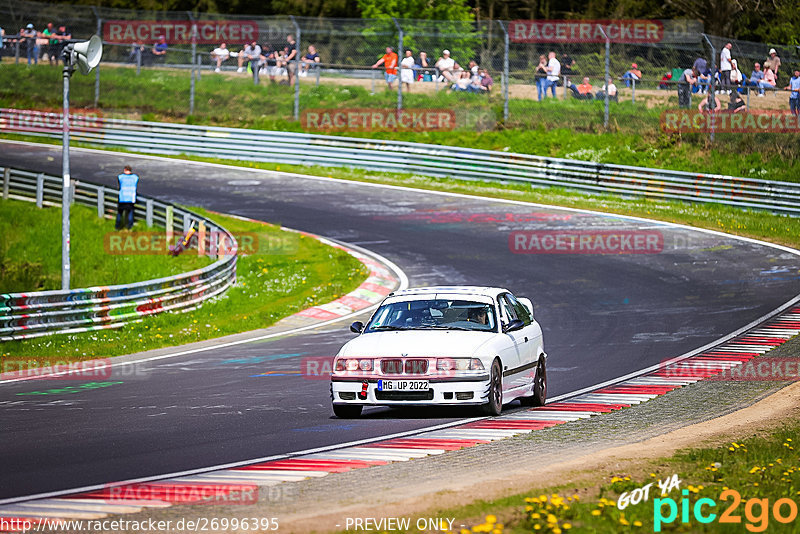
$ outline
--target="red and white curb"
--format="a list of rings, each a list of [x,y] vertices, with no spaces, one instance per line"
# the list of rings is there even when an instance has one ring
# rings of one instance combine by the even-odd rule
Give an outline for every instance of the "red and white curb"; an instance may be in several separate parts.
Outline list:
[[[46,519],[99,519],[114,514],[128,514],[151,508],[161,508],[175,505],[208,504],[209,500],[223,503],[226,496],[257,487],[269,486],[358,469],[445,453],[547,428],[633,406],[687,385],[712,377],[766,353],[800,332],[800,306],[795,306],[777,317],[725,343],[679,362],[676,368],[665,367],[555,403],[494,418],[479,419],[462,425],[401,437],[215,471],[138,484],[107,488],[64,497],[44,499],[0,506],[0,524],[16,519],[28,520],[35,524]],[[374,265],[377,279],[384,274]]]

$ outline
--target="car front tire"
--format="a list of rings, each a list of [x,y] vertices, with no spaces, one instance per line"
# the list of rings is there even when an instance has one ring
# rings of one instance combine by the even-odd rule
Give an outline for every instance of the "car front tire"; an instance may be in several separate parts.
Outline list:
[[[528,406],[543,406],[546,404],[547,394],[547,387],[546,364],[544,359],[540,359],[537,365],[532,396],[528,397],[522,397],[520,400],[521,404]]]
[[[362,405],[333,404],[333,411],[335,415],[339,418],[346,419],[351,419],[360,417],[362,410]]]
[[[494,416],[500,415],[502,408],[502,369],[498,360],[494,360],[491,369],[489,384],[489,389],[488,402],[482,406],[482,410],[485,415]]]

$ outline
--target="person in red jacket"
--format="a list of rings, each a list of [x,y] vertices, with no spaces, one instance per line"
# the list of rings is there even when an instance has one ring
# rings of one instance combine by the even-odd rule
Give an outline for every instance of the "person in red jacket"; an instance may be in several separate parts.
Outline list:
[[[398,55],[394,52],[392,47],[386,47],[386,52],[382,58],[372,65],[372,68],[376,68],[381,65],[384,65],[385,71],[385,79],[389,89],[392,89],[392,85],[397,78]]]

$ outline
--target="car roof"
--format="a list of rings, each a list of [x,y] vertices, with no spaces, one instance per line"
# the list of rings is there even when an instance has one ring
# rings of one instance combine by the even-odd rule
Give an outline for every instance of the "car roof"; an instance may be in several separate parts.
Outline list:
[[[456,295],[478,295],[487,297],[496,298],[498,294],[509,292],[507,289],[495,287],[473,286],[432,286],[428,287],[412,288],[396,291],[390,294],[389,297],[420,296],[441,294]]]

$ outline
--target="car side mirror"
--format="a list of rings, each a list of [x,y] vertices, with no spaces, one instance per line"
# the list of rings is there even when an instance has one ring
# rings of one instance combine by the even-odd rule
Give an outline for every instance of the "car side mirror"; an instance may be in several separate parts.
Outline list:
[[[354,321],[350,326],[350,331],[357,334],[363,333],[362,332],[364,328],[364,324],[360,321]]]
[[[508,324],[503,327],[503,332],[505,333],[521,329],[524,327],[524,322],[518,319],[514,319]]]

